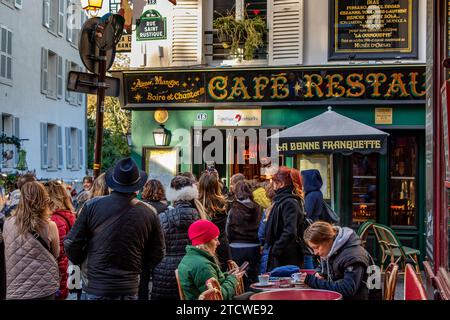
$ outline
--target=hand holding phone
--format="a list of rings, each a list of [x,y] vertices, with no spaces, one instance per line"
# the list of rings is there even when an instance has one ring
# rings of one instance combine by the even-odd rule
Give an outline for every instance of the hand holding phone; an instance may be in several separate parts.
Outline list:
[[[248,268],[249,264],[248,260],[247,262],[246,260],[239,268],[239,272],[243,272],[244,271]]]

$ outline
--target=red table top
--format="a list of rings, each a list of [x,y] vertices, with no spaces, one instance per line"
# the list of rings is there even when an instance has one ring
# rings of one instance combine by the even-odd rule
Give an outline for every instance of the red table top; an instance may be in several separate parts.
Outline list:
[[[295,289],[285,290],[280,290],[268,291],[254,294],[250,298],[250,300],[342,300],[342,294],[332,291],[312,289],[305,289],[301,290]]]

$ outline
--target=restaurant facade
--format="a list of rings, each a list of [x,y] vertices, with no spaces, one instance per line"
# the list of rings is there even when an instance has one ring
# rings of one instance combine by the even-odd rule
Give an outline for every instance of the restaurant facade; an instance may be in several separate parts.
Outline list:
[[[362,222],[372,219],[393,228],[403,244],[421,250],[421,261],[425,252],[425,115],[426,93],[425,23],[426,7],[420,0],[379,1],[380,14],[372,21],[367,0],[347,2],[326,0],[214,1],[180,0],[175,7],[163,1],[137,10],[144,12],[156,9],[161,17],[167,17],[167,40],[141,41],[133,33],[131,48],[131,69],[116,73],[121,80],[122,90],[121,105],[132,112],[132,156],[151,177],[159,179],[166,185],[176,173],[188,171],[199,176],[212,162],[227,185],[232,174],[241,172],[249,179],[264,179],[269,177],[274,163],[300,169],[317,168],[325,181],[322,190],[325,198],[340,216],[342,225],[357,228]],[[287,153],[282,149],[292,147],[269,142],[268,136],[326,112],[330,106],[336,113],[389,133],[385,153],[365,153],[367,140],[351,145],[340,139],[330,139],[325,148],[346,148],[358,150],[332,154],[312,143],[295,144],[296,152]],[[216,12],[224,9],[225,4],[244,2],[247,16],[263,15],[268,25],[267,44],[249,61],[230,57],[223,49],[212,27]],[[155,133],[170,133],[170,142],[156,144]],[[367,245],[377,257],[379,249],[371,235]],[[184,28],[179,21],[186,21]]]
[[[324,182],[323,192],[325,197],[341,215],[341,223],[355,228],[369,218],[394,227],[403,243],[411,247],[423,248],[424,217],[425,87],[425,67],[420,65],[378,67],[316,68],[233,68],[228,70],[206,69],[187,69],[132,71],[123,73],[124,107],[132,109],[132,132],[135,158],[150,175],[167,183],[174,174],[188,170],[199,176],[211,160],[226,183],[233,174],[241,172],[249,179],[263,179],[267,177],[265,158],[274,156],[273,151],[282,151],[283,146],[271,146],[266,137],[322,113],[330,106],[336,112],[355,120],[382,130],[389,134],[386,154],[375,153],[329,154],[316,150],[313,143],[299,144],[296,156],[279,154],[279,164],[302,169],[316,168],[321,172]],[[162,121],[171,135],[170,146],[155,146],[152,134]],[[331,141],[327,148],[339,147],[344,142]],[[246,136],[238,141],[240,133]]]

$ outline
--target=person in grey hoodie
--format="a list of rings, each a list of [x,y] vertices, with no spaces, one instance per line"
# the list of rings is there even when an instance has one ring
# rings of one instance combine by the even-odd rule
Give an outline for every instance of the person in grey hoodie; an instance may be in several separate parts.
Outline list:
[[[321,272],[314,275],[302,273],[301,282],[305,283],[311,288],[335,291],[342,294],[344,300],[368,300],[368,288],[366,284],[367,278],[367,268],[370,264],[370,255],[360,244],[360,239],[352,229],[345,227],[338,227],[322,221],[317,221],[307,228],[304,234],[304,239],[307,243],[321,259]]]

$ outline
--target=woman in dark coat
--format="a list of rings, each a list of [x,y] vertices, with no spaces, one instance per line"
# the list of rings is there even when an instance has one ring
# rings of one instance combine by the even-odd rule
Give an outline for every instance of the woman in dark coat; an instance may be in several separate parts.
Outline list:
[[[164,234],[166,250],[166,254],[161,263],[156,266],[153,271],[153,281],[151,297],[152,300],[165,299],[175,300],[179,299],[177,283],[175,276],[175,271],[186,252],[185,247],[190,244],[188,233],[189,226],[195,221],[199,219],[207,219],[202,209],[196,205],[195,201],[198,196],[198,191],[192,180],[183,176],[177,176],[171,180],[170,187],[167,192],[167,200],[172,201],[173,207],[159,215],[162,230]]]
[[[267,272],[282,265],[292,265],[303,266],[305,247],[303,243],[303,238],[305,215],[304,211],[302,185],[300,174],[298,170],[285,167],[280,167],[277,173],[273,176],[272,181],[275,192],[273,200],[273,206],[266,227],[266,235],[265,240],[269,250]]]
[[[231,250],[232,258],[239,266],[246,261],[250,262],[247,272],[247,277],[243,280],[247,290],[250,284],[258,281],[258,276],[260,257],[260,245],[258,235],[259,224],[262,217],[262,208],[254,202],[250,183],[246,180],[244,181],[239,181],[234,187],[235,200],[232,203],[228,214],[227,235]]]
[[[142,201],[146,202],[155,208],[158,214],[164,212],[169,206],[167,201],[165,192],[164,187],[160,181],[155,179],[151,179],[146,182],[142,195]]]
[[[345,227],[341,228],[322,221],[319,221],[312,224],[305,232],[304,239],[308,244],[321,259],[321,272],[313,275],[302,274],[300,281],[315,289],[321,289],[339,292],[343,295],[344,300],[368,300],[368,289],[366,283],[368,277],[367,272],[367,268],[370,264],[371,258],[368,252],[360,245],[361,241],[352,229]]]
[[[227,271],[227,261],[231,259],[231,254],[226,233],[227,213],[227,202],[221,190],[222,186],[219,181],[217,173],[213,171],[205,171],[200,178],[198,186],[199,188],[199,199],[203,206],[208,219],[214,223],[220,230],[219,240],[220,244],[217,250],[218,259],[221,265],[221,271]]]

